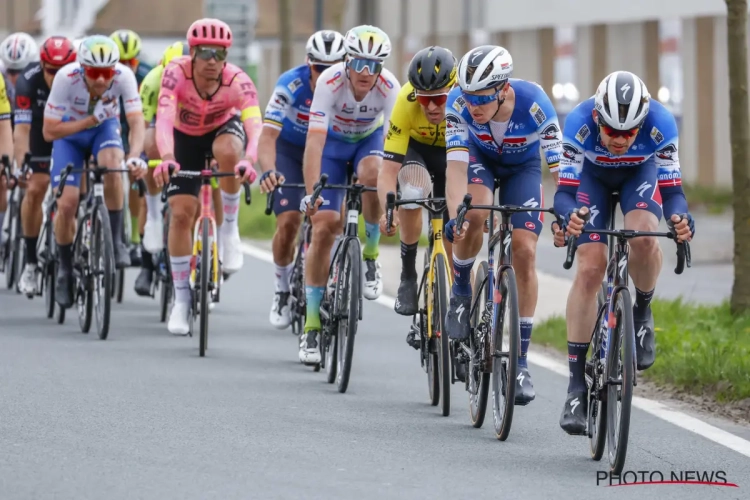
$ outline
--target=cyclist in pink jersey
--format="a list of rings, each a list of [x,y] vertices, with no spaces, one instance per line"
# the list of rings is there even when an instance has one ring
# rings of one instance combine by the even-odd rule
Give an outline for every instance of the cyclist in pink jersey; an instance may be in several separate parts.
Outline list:
[[[204,169],[206,153],[212,153],[218,162],[220,172],[235,172],[235,178],[220,178],[224,220],[220,230],[219,249],[223,270],[230,274],[242,267],[243,259],[237,222],[241,184],[243,180],[255,181],[256,174],[253,165],[257,159],[257,145],[262,125],[255,84],[240,68],[226,62],[228,50],[232,43],[231,29],[221,20],[206,18],[193,23],[186,34],[191,55],[174,59],[165,69],[162,79],[156,122],[156,143],[163,162],[154,170],[154,180],[159,187],[169,182],[168,193],[171,215],[168,239],[168,246],[175,296],[175,301],[168,324],[169,332],[178,335],[186,335],[189,329],[188,316],[190,294],[188,281],[190,266],[192,227],[198,212],[199,179],[169,178],[169,168],[197,171]],[[240,179],[239,170],[245,166],[245,176]]]

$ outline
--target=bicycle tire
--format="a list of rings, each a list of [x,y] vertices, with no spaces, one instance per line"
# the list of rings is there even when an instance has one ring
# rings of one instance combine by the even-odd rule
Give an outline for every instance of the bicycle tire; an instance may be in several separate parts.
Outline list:
[[[157,277],[158,282],[160,287],[160,322],[165,322],[167,318],[170,304],[172,299],[172,288],[171,281],[166,277]]]
[[[200,357],[204,357],[207,349],[209,295],[208,284],[212,269],[211,250],[209,243],[209,226],[207,218],[201,221],[202,230],[201,228],[201,243],[200,278],[200,287],[199,291],[200,305],[199,314],[200,318],[199,353]]]
[[[610,469],[613,474],[619,475],[624,468],[627,452],[634,378],[635,370],[635,343],[634,322],[632,314],[632,301],[629,290],[625,287],[621,287],[613,294],[614,302],[613,312],[616,320],[613,338],[609,339],[607,358],[607,377],[611,380],[618,380],[617,368],[619,364],[619,347],[622,346],[622,376],[621,385],[608,385],[607,396],[608,405],[607,418],[607,435]],[[620,404],[620,413],[619,426],[615,422],[617,411],[617,400]],[[618,399],[618,386],[621,392]]]
[[[15,285],[16,293],[21,295],[20,284],[21,278],[26,266],[26,244],[24,238],[18,238],[17,245],[18,264],[16,268]],[[33,299],[33,294],[28,297]]]
[[[433,302],[433,309],[435,316],[432,323],[437,327],[432,334],[436,331],[440,342],[438,351],[441,406],[442,416],[449,416],[451,408],[452,369],[451,360],[451,351],[450,340],[445,329],[445,318],[448,307],[447,303],[448,283],[447,277],[448,269],[443,254],[438,254],[435,259],[434,272],[435,279],[433,283],[437,292],[432,294]]]
[[[66,309],[62,307],[58,304],[57,307],[57,314],[56,319],[58,324],[63,324],[65,321],[66,313]]]
[[[482,427],[485,417],[491,380],[489,371],[483,370],[481,366],[475,367],[470,363],[466,375],[468,377],[474,377],[474,369],[478,373],[477,380],[470,378],[470,388],[472,383],[477,383],[476,395],[469,389],[470,409],[470,416],[473,427],[478,428]],[[484,260],[480,265],[474,280],[473,301],[477,304],[471,317],[471,325],[472,337],[477,338],[475,333],[481,326],[482,312],[486,307],[487,301],[485,289],[487,285],[488,263]]]
[[[92,268],[92,255],[89,248],[87,258],[85,263],[79,274],[79,278],[75,279],[75,287],[78,293],[76,299],[78,306],[79,325],[82,333],[88,334],[92,323],[93,309],[93,291],[91,270]],[[78,223],[78,230],[80,234],[76,236],[76,247],[74,251],[74,262],[83,262],[82,255],[82,249],[84,245],[84,237],[81,235],[85,234],[87,223],[90,219],[90,215],[86,214]]]
[[[117,269],[116,274],[115,280],[116,286],[116,303],[122,303],[123,299],[124,291],[125,275],[125,269]]]
[[[440,401],[440,390],[439,355],[437,351],[435,337],[430,333],[426,318],[427,304],[430,299],[430,295],[427,283],[430,263],[430,257],[432,253],[432,249],[430,246],[424,254],[424,270],[420,287],[422,294],[423,306],[412,319],[420,333],[420,337],[421,357],[420,362],[425,370],[427,377],[428,387],[431,406],[437,406]]]
[[[6,280],[6,287],[8,290],[12,290],[15,280],[17,263],[16,244],[15,246],[16,240],[14,236],[13,230],[15,215],[15,203],[11,200],[8,201],[8,228],[7,241],[2,242],[6,247],[4,272]]]
[[[354,342],[356,334],[359,315],[359,302],[361,295],[361,253],[359,240],[355,238],[349,238],[346,242],[345,252],[338,262],[340,266],[338,277],[336,299],[334,303],[334,310],[338,318],[337,334],[338,338],[338,361],[337,388],[340,393],[345,393],[349,383],[353,359]],[[340,314],[346,309],[346,319]],[[342,280],[345,280],[345,286],[341,285]]]
[[[44,227],[46,244],[46,261],[44,271],[45,274],[44,279],[46,291],[45,296],[45,302],[47,318],[52,318],[54,315],[56,302],[55,297],[56,274],[57,268],[55,244],[51,226],[52,222],[49,218],[47,222],[49,227]]]
[[[161,261],[164,267],[164,275],[161,274],[161,265],[157,267],[156,273],[157,277],[157,282],[161,285],[160,302],[160,322],[165,322],[168,316],[170,306],[173,299],[173,287],[171,277],[171,271],[168,250],[168,239],[170,215],[168,203],[162,211],[163,225],[163,248],[159,253]]]
[[[586,370],[591,369],[591,373],[586,373],[587,383],[587,398],[588,402],[587,411],[587,433],[589,440],[589,448],[592,460],[601,461],[605,447],[607,432],[606,428],[607,414],[607,401],[603,391],[599,384],[600,356],[602,337],[602,331],[601,327],[606,308],[606,302],[600,302],[596,325],[592,335],[589,352],[589,357],[586,364]]]
[[[334,334],[323,335],[321,331],[321,347],[324,347],[326,353],[321,353],[326,370],[326,379],[329,384],[331,384],[335,382],[337,378],[338,356],[338,336]]]
[[[15,256],[14,271],[15,271],[13,279],[16,293],[21,295],[20,284],[21,278],[24,270],[26,261],[25,248],[25,240],[22,236],[23,232],[21,224],[21,212],[20,208],[23,197],[22,197],[16,207],[16,215],[12,221],[14,226],[12,233],[14,236],[14,252]]]
[[[92,273],[95,277],[94,292],[96,296],[95,311],[98,337],[102,340],[107,340],[110,327],[111,305],[114,270],[114,256],[113,243],[108,214],[104,204],[97,204],[92,215],[92,240],[94,244]],[[102,269],[98,269],[101,264]],[[100,278],[101,282],[96,278]]]
[[[515,404],[515,384],[518,368],[518,355],[520,351],[520,316],[518,306],[518,293],[516,279],[513,268],[508,266],[500,269],[500,276],[496,283],[495,293],[500,293],[502,298],[497,310],[498,318],[495,322],[494,329],[490,345],[492,357],[493,416],[496,438],[504,442],[509,435],[511,427]],[[507,308],[509,313],[508,322],[508,352],[504,371],[502,361],[495,354],[498,350],[502,350],[503,331],[505,324],[505,318],[504,313]],[[499,402],[501,395],[504,403],[501,408]]]

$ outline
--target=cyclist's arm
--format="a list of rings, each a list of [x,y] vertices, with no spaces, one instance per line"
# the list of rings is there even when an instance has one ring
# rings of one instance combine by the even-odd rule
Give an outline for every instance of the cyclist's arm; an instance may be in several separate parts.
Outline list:
[[[235,78],[232,84],[238,89],[237,98],[237,109],[241,110],[240,118],[247,137],[247,145],[244,158],[252,163],[256,163],[258,158],[258,144],[262,127],[262,123],[256,88],[253,82],[246,73],[240,72]]]
[[[96,119],[92,114],[81,120],[62,121],[68,108],[67,81],[68,75],[60,71],[55,76],[45,108],[43,127],[43,136],[45,141],[50,142],[82,131],[98,124]]]
[[[281,131],[278,129],[267,126],[263,126],[258,144],[258,162],[260,163],[261,171],[262,172],[270,171],[275,169],[276,157],[276,143]]]
[[[13,133],[14,153],[17,167],[23,166],[24,156],[29,150],[29,140],[32,117],[32,97],[28,80],[23,75],[18,78],[16,86],[16,108],[14,112],[14,118],[15,124]]]
[[[156,128],[156,141],[160,156],[162,160],[174,160],[174,126],[177,110],[177,100],[178,96],[176,90],[178,85],[182,80],[182,72],[178,65],[174,62],[170,62],[163,74],[158,100],[155,130]]]
[[[391,114],[385,141],[383,165],[378,177],[378,193],[381,204],[385,210],[387,192],[397,192],[397,177],[409,145],[409,135],[411,128],[411,122],[408,108],[409,103],[404,96],[396,104]]]
[[[556,191],[553,204],[556,213],[563,217],[572,210],[577,208],[576,196],[580,182],[580,176],[584,159],[584,145],[573,137],[569,133],[575,134],[577,129],[568,131],[567,123],[563,140],[563,153],[560,159]]]
[[[142,104],[140,96],[138,92],[138,86],[136,76],[131,72],[121,75],[125,77],[120,80],[122,100],[124,108],[121,112],[125,114],[130,131],[129,136],[130,151],[127,158],[136,158],[140,157],[143,151],[145,138],[145,122],[142,111]]]
[[[156,115],[157,100],[162,73],[163,72],[158,70],[161,68],[151,70],[142,83],[139,92],[142,104],[144,121],[148,124],[153,120]]]
[[[334,96],[322,77],[318,79],[310,108],[308,129],[303,161],[303,172],[307,193],[312,194],[314,184],[318,181],[321,171],[322,156],[329,124],[329,115],[333,107]]]
[[[469,135],[468,126],[460,113],[454,112],[452,107],[446,105],[446,130],[445,134],[447,159],[446,178],[446,201],[449,214],[452,219],[456,218],[459,204],[463,202],[463,197],[467,193],[469,156]]]
[[[385,79],[391,87],[387,91],[383,112],[384,125],[388,124],[390,120],[394,107],[397,101],[401,86],[397,79],[389,72],[386,73],[387,70],[383,70],[384,75],[380,76]]]
[[[279,82],[274,90],[265,110],[263,127],[260,137],[258,147],[258,159],[260,163],[262,172],[270,171],[275,169],[276,155],[276,141],[283,127],[283,121],[290,106],[293,100],[293,96],[286,85]]]
[[[682,187],[680,167],[678,153],[678,136],[676,124],[674,118],[670,116],[668,121],[666,120],[658,124],[659,132],[667,139],[658,145],[659,149],[655,153],[655,162],[657,170],[658,187],[662,198],[663,210],[665,219],[669,219],[674,214],[688,213],[688,204]]]
[[[6,89],[4,87],[0,93],[0,155],[8,155],[9,159],[13,154],[13,131],[10,117],[11,109]]]
[[[536,102],[540,107],[546,119],[538,126],[537,131],[539,135],[541,152],[556,183],[558,182],[559,174],[559,165],[562,154],[562,136],[556,111],[549,98],[540,86]]]

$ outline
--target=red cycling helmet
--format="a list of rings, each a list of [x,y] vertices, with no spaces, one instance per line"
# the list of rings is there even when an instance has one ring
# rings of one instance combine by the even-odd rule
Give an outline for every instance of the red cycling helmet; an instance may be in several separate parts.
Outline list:
[[[59,36],[52,36],[43,43],[40,49],[40,60],[45,63],[57,66],[62,66],[76,61],[76,52],[74,47],[72,41],[65,37]]]
[[[231,47],[233,38],[231,30],[227,24],[219,19],[209,18],[204,18],[194,22],[187,31],[187,37],[188,43],[191,48],[198,45],[217,45],[226,48]]]

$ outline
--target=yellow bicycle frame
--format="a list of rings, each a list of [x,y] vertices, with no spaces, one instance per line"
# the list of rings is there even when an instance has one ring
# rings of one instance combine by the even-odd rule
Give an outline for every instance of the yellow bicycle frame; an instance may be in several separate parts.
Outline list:
[[[444,231],[444,223],[442,213],[435,214],[431,213],[430,221],[433,237],[433,243],[432,252],[430,256],[430,263],[428,269],[427,280],[425,284],[427,297],[427,339],[432,338],[433,334],[433,292],[436,285],[437,277],[435,271],[435,262],[438,255],[442,255],[444,259],[446,268],[448,290],[451,287],[453,282],[450,265],[443,241]]]

